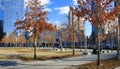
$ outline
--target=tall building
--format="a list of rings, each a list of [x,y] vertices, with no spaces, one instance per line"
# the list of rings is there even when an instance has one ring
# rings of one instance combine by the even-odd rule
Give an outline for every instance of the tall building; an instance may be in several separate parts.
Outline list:
[[[108,21],[104,22],[104,25],[102,27],[101,32],[100,30],[101,36],[105,36],[101,38],[103,38],[104,47],[107,46],[111,47],[116,44],[116,41],[114,37],[115,37],[115,32],[116,32],[115,28],[112,27],[115,27],[115,22],[111,20],[106,20]],[[97,42],[97,38],[96,40],[97,37],[97,32],[98,34],[97,30],[98,32],[97,26],[92,26],[92,33],[91,38],[92,44],[96,44]],[[93,1],[91,1],[91,9],[94,14],[96,14],[97,11],[96,10],[95,4],[97,4]],[[120,1],[118,0],[116,0],[118,5],[119,3],[120,5]],[[104,39],[105,37],[105,41]],[[112,44],[112,45],[111,46],[111,44]]]
[[[3,32],[3,20],[0,20],[0,32]]]
[[[116,6],[120,5],[120,0],[116,0],[115,2],[115,6]]]
[[[3,1],[0,0],[0,20],[4,20],[4,6],[2,5],[4,5]]]
[[[97,42],[97,33],[98,29],[97,26],[92,25],[92,33],[90,38],[91,40],[91,44],[95,45]],[[96,14],[97,13],[95,3],[96,5],[95,1],[92,0],[91,3],[91,9],[94,14]]]
[[[97,42],[97,29],[98,31],[97,26],[92,26],[92,30],[91,39],[91,44],[95,45]]]
[[[2,39],[5,34],[3,31],[4,25],[4,6],[3,8],[4,3],[0,0],[0,43]]]
[[[2,39],[5,34],[3,31],[3,20],[0,20],[0,43]]]
[[[0,9],[0,14],[2,14],[2,16],[0,16],[0,19],[1,17],[4,21],[4,30],[6,33],[10,33],[11,32],[15,29],[14,24],[17,18],[18,19],[22,19],[24,14],[24,0],[13,0],[15,1],[11,0],[0,0],[0,5],[2,9],[1,11]],[[3,18],[3,16],[4,16],[4,17]]]

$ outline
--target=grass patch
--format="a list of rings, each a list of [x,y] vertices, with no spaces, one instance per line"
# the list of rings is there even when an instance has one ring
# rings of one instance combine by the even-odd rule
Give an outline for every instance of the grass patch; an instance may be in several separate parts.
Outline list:
[[[120,60],[119,60],[115,58],[111,59],[103,60],[102,59],[101,64],[99,67],[96,62],[89,63],[85,64],[79,65],[68,67],[64,68],[67,69],[113,69],[117,67],[120,67]]]
[[[64,55],[62,56],[46,56],[38,57],[35,59],[32,58],[34,57],[22,57],[18,58],[21,59],[23,61],[28,61],[26,62],[31,61],[44,60],[42,61],[47,60],[56,59],[65,58],[74,57],[79,55],[72,56],[74,55],[65,55],[67,56]]]
[[[23,61],[30,61],[43,60],[49,60],[54,59],[67,58],[71,57],[80,56],[80,54],[83,54],[79,52],[76,52],[74,56],[73,56],[72,52],[55,52],[51,54],[37,54],[37,59],[33,59],[33,55],[29,56],[20,57],[19,59],[21,59]]]
[[[72,52],[72,50],[60,51],[49,49],[50,50],[44,49],[40,49],[38,48],[36,53],[37,55],[37,59],[35,60],[33,59],[33,55],[34,49],[32,48],[0,48],[0,59],[19,59],[23,61],[29,61],[44,60],[56,59],[60,58],[73,57]],[[78,56],[83,53],[79,51],[75,51],[75,56]]]

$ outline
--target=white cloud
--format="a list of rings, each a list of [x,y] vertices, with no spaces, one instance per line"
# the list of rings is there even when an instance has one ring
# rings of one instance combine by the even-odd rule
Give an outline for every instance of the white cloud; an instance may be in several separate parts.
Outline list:
[[[46,4],[50,4],[53,3],[49,0],[40,0],[42,5]]]
[[[69,6],[65,6],[63,7],[59,7],[55,8],[55,10],[59,10],[59,13],[62,14],[68,14],[69,10]]]
[[[73,5],[77,5],[77,0],[73,0]]]
[[[28,0],[24,0],[25,6],[27,5]]]
[[[57,25],[61,25],[61,22],[59,21],[55,21],[54,24]]]
[[[25,3],[29,1],[28,0],[24,0]]]
[[[52,10],[49,8],[45,8],[45,11],[51,12]]]

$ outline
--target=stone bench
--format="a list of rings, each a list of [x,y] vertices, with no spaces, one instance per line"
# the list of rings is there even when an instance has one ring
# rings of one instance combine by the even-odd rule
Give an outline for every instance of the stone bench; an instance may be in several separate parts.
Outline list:
[[[58,49],[55,50],[60,51],[62,50],[58,48]],[[63,47],[62,51],[64,51],[68,49],[64,49]]]
[[[107,51],[102,51],[102,53],[107,53]]]
[[[109,50],[104,50],[100,53],[111,53],[111,51]]]
[[[108,49],[107,53],[111,53],[110,49],[109,51]]]
[[[83,52],[84,55],[91,55],[93,53],[91,52]]]

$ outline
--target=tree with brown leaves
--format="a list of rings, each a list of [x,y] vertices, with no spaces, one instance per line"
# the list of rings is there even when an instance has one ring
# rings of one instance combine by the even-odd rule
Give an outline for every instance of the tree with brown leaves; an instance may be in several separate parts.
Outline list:
[[[54,31],[54,29],[52,25],[47,22],[46,23],[47,18],[47,14],[48,12],[44,10],[44,5],[41,5],[41,2],[37,0],[30,0],[27,5],[26,9],[27,9],[23,20],[16,21],[15,25],[17,29],[22,29],[26,31],[32,32],[32,34],[34,37],[34,44],[35,42],[34,49],[34,59],[36,59],[36,50],[37,42],[37,38],[40,37],[40,34],[45,31],[47,30],[52,31]]]
[[[116,36],[117,40],[116,39],[117,43],[117,58],[120,59],[120,45],[119,47],[120,43],[119,39],[120,39],[119,35],[119,31],[120,27],[119,28],[120,24],[119,26],[120,20],[120,13],[117,19],[116,18],[117,22],[115,22],[119,24],[118,25],[116,28],[116,34],[117,38]],[[114,4],[115,2],[115,7],[116,7],[120,6],[120,0],[115,0]]]
[[[91,25],[97,26],[98,29],[97,33],[98,31],[97,38],[98,36],[97,40],[98,44],[97,43],[98,47],[98,65],[100,65],[100,39],[99,41],[100,36],[100,32],[102,24],[103,24],[108,20],[115,20],[116,16],[117,18],[120,13],[120,6],[113,7],[111,4],[111,3],[116,0],[79,0],[77,1],[78,5],[78,8],[75,9],[73,14],[74,14],[79,17],[83,17],[84,19],[89,21],[93,24]]]
[[[50,44],[51,44],[51,38],[52,40],[51,34],[47,35],[45,37],[45,48],[47,43],[47,45]]]
[[[21,45],[21,47],[24,46],[25,42],[26,44],[26,40],[24,34],[20,34],[18,37],[20,42],[19,42]]]
[[[9,38],[9,42],[11,47],[14,46],[15,46],[15,45],[17,41],[16,42],[17,36],[13,33],[14,32],[10,33]]]
[[[2,41],[0,42],[7,44],[9,43],[9,39],[8,35],[5,35],[2,39]]]

